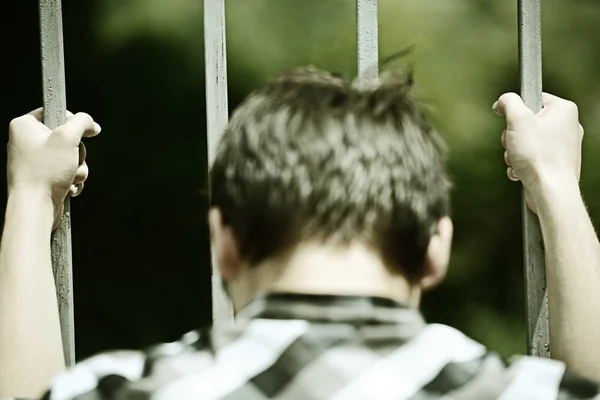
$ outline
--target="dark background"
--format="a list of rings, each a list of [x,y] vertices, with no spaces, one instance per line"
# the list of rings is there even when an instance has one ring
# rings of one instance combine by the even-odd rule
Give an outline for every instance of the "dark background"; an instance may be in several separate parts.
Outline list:
[[[203,192],[206,181],[206,143],[203,56],[202,1],[185,0],[63,0],[67,98],[69,110],[89,112],[102,126],[103,134],[86,142],[91,173],[83,196],[72,201],[76,331],[78,359],[104,349],[145,346],[158,341],[171,341],[192,328],[210,322],[210,259],[206,219],[207,199]],[[455,251],[447,283],[425,298],[424,313],[430,321],[448,322],[503,353],[525,352],[525,332],[519,185],[507,181],[499,140],[503,121],[493,116],[490,106],[503,91],[518,91],[515,2],[474,0],[458,2],[381,0],[380,5],[380,40],[382,56],[416,43],[412,62],[417,72],[417,92],[434,106],[434,120],[451,147],[450,169],[454,182]],[[354,0],[227,0],[230,108],[234,107],[248,92],[282,69],[309,63],[353,75],[355,67]],[[544,1],[544,89],[578,102],[587,131],[583,183],[592,216],[600,212],[599,176],[593,154],[600,146],[594,131],[600,126],[598,93],[600,48],[597,44],[599,8],[594,1]],[[1,29],[2,93],[0,100],[0,122],[7,127],[10,120],[41,105],[41,75],[37,1],[5,1],[0,4]],[[1,196],[6,200],[4,171]]]

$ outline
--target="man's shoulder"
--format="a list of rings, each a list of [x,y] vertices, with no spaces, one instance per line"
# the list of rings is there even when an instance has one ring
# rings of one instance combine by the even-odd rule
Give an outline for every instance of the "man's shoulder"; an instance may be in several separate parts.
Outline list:
[[[52,383],[51,388],[43,399],[56,400],[75,400],[92,398],[99,399],[109,399],[121,393],[151,393],[174,380],[178,380],[184,375],[201,371],[212,365],[213,357],[208,345],[209,338],[207,332],[198,330],[189,332],[176,341],[154,345],[143,350],[121,350],[106,352],[87,358],[57,377]]]
[[[75,399],[88,393],[92,393],[105,385],[115,388],[126,382],[138,380],[142,376],[147,360],[147,355],[144,351],[122,350],[118,350],[99,354],[83,360],[56,378],[51,385],[51,392],[52,396],[47,398],[58,399]]]
[[[512,399],[541,399],[577,400],[590,399],[600,400],[600,384],[569,371],[562,361],[547,358],[519,355],[505,359],[494,352],[486,349],[485,354],[478,358],[473,358],[471,362],[449,362],[442,370],[438,377],[427,385],[431,386],[446,370],[455,370],[449,375],[460,376],[459,369],[465,378],[460,387],[453,388],[454,394],[459,398],[470,398],[471,396],[461,397],[462,394],[471,393],[473,398],[479,397],[475,393],[484,393],[495,394],[485,398]],[[477,343],[451,327],[444,327],[445,334],[461,338],[457,343],[461,341],[465,343]]]
[[[151,396],[156,399],[172,399],[189,398],[218,399],[242,386],[250,379],[272,366],[287,348],[297,339],[309,331],[310,323],[302,320],[281,320],[255,319],[244,323],[207,330],[189,332],[176,342],[157,344],[141,351],[116,351],[103,353],[84,360],[55,379],[44,399],[55,400],[81,400],[91,398],[101,400],[125,396],[145,398]],[[296,355],[297,347],[291,350]]]
[[[507,363],[507,377],[509,381],[504,392],[506,398],[530,398],[567,400],[600,399],[600,384],[570,371],[563,362],[552,359],[528,356],[514,356]]]
[[[417,362],[421,368],[437,361],[435,368],[427,367],[431,372],[431,378],[421,386],[421,392],[431,395],[462,399],[478,398],[493,399],[541,399],[577,400],[590,399],[600,400],[600,384],[568,371],[564,362],[551,359],[528,356],[516,356],[506,359],[491,351],[454,328],[444,325],[430,324],[408,344],[408,347],[418,345],[418,342],[429,343],[422,347],[421,356],[428,360]]]

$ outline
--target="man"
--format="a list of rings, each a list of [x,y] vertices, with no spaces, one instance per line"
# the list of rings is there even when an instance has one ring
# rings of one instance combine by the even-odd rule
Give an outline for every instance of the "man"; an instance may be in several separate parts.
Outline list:
[[[45,399],[329,399],[423,399],[443,397],[455,399],[589,399],[600,394],[597,384],[567,373],[562,362],[524,357],[509,364],[447,325],[427,325],[417,310],[422,292],[437,285],[446,274],[453,228],[449,215],[448,187],[442,143],[410,95],[412,77],[402,73],[384,73],[378,85],[360,88],[328,73],[310,68],[287,72],[253,94],[237,109],[222,139],[211,173],[211,208],[208,216],[215,256],[237,314],[235,327],[188,333],[179,342],[156,346],[146,351],[110,353],[91,358],[55,379]],[[51,274],[49,238],[65,195],[77,193],[86,176],[85,154],[79,151],[80,138],[98,134],[100,129],[87,114],[77,114],[53,132],[42,126],[40,110],[11,122],[9,145],[9,196],[0,260],[0,396],[38,397],[63,366],[56,302]],[[502,137],[509,178],[523,182],[531,206],[540,216],[547,251],[552,319],[564,318],[570,323],[552,321],[552,333],[560,356],[591,378],[600,377],[598,364],[592,364],[594,350],[580,351],[594,339],[581,324],[582,314],[598,311],[592,308],[570,314],[598,285],[592,269],[599,264],[598,242],[578,191],[582,130],[573,104],[546,94],[542,112],[535,116],[515,94],[506,94],[493,106],[496,112],[507,117],[507,128]],[[583,340],[582,346],[566,343],[570,339]],[[587,275],[582,278],[571,277],[571,272]],[[577,288],[578,294],[562,293]]]

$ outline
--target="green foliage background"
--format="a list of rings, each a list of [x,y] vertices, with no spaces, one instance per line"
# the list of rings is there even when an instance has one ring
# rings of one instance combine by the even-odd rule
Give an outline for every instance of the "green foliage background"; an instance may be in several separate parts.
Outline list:
[[[210,319],[209,258],[205,218],[206,199],[202,194],[206,176],[202,4],[199,0],[92,0],[85,2],[63,2],[69,109],[89,112],[103,125],[103,135],[87,143],[91,173],[85,194],[73,203],[77,334],[79,357],[108,348],[144,346],[156,341],[170,340]],[[525,352],[525,330],[519,185],[506,180],[500,137],[503,120],[492,113],[491,105],[503,91],[518,91],[516,0],[380,0],[380,56],[385,56],[413,44],[416,48],[406,60],[415,67],[418,97],[432,105],[432,117],[451,148],[450,171],[454,181],[453,212],[456,234],[450,273],[445,284],[424,299],[425,318],[453,325],[505,355]],[[354,0],[226,0],[230,107],[283,68],[312,64],[353,76],[356,68],[355,9]],[[594,154],[599,151],[600,105],[600,47],[596,39],[600,33],[600,4],[591,0],[543,0],[544,89],[577,102],[586,131],[582,185],[593,218],[600,213],[599,177]],[[5,55],[10,72],[1,114],[4,122],[41,104],[36,5],[29,2],[4,2],[1,13],[9,17]]]

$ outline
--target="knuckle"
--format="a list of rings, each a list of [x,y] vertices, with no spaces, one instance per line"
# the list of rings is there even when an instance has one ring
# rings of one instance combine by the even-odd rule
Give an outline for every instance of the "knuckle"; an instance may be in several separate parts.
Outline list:
[[[66,125],[60,125],[53,130],[53,134],[60,136],[66,135],[70,134],[70,130],[68,126]]]
[[[80,117],[92,118],[90,116],[90,115],[85,112],[77,112],[76,115]]]
[[[79,112],[75,115],[82,120],[82,122],[88,123],[93,122],[93,118],[88,114],[84,112]]]
[[[79,156],[81,160],[85,160],[87,156],[87,149],[84,143],[82,141],[79,146]]]
[[[84,161],[77,169],[76,174],[79,175],[85,175],[89,174],[89,167],[87,163],[87,162]]]
[[[498,104],[502,106],[500,107],[505,107],[509,104],[515,101],[518,96],[516,93],[512,92],[508,92],[503,94],[498,98]]]
[[[16,129],[23,121],[23,116],[21,116],[11,120],[9,124],[9,131],[12,131]]]
[[[77,174],[85,179],[86,178],[89,176],[89,167],[85,163],[78,169]]]
[[[568,100],[564,100],[563,107],[567,110],[571,112],[571,113],[578,114],[578,107],[576,103],[572,101]]]
[[[513,92],[506,92],[500,96],[499,100],[503,101],[510,100],[515,98],[520,97],[517,93]]]

